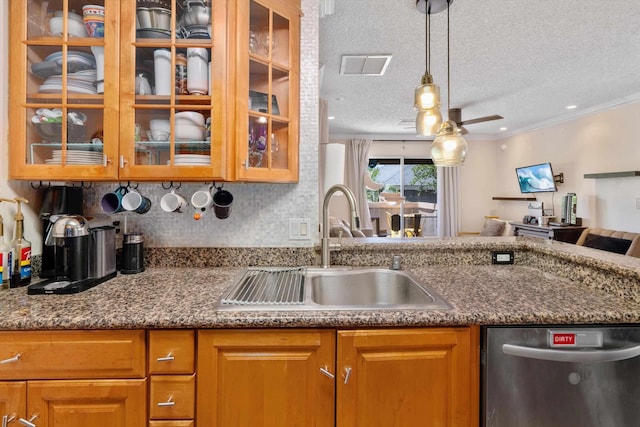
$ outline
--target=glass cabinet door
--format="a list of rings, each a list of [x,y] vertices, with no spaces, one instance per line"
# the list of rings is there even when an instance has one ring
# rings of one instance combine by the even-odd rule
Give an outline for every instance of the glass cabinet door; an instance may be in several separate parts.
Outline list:
[[[155,179],[224,178],[223,156],[225,105],[225,97],[221,82],[224,78],[226,27],[225,23],[226,9],[225,2],[204,0],[137,0],[128,3],[122,17],[126,38],[122,58],[122,90],[121,105],[123,125],[120,134],[122,153],[120,176],[126,178]]]
[[[238,96],[246,96],[247,104],[239,102],[237,110],[238,126],[237,134],[241,166],[237,178],[246,180],[295,182],[298,178],[298,124],[299,82],[299,3],[262,0],[249,0],[246,4],[243,0],[239,8],[239,57]]]
[[[113,178],[117,176],[116,168],[118,115],[117,111],[118,93],[116,64],[109,53],[117,51],[118,32],[116,22],[119,15],[119,1],[93,0],[91,6],[80,0],[29,0],[22,2],[10,2],[10,39],[10,72],[10,148],[12,156],[10,175],[15,178],[50,179],[54,178],[77,179],[96,179]]]

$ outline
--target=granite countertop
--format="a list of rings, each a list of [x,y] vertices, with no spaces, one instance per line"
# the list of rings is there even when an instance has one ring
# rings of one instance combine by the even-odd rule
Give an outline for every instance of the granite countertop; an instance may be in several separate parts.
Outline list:
[[[525,239],[503,238],[479,241],[472,238],[447,241],[426,241],[409,245],[414,255],[420,253],[422,257],[416,260],[405,254],[405,268],[416,277],[429,285],[453,306],[452,310],[300,311],[219,311],[215,307],[223,294],[233,283],[244,268],[231,266],[178,268],[150,267],[143,274],[121,275],[82,293],[71,295],[27,295],[26,288],[13,289],[0,293],[0,330],[38,329],[100,329],[179,328],[302,327],[358,327],[456,325],[553,324],[640,323],[640,261],[598,253],[569,245],[532,242]],[[362,263],[371,262],[369,251],[384,255],[375,265],[384,265],[388,254],[375,242],[352,242],[345,246],[336,259],[355,257]],[[517,262],[513,265],[492,265],[485,261],[485,252],[498,248],[515,249]],[[616,279],[591,283],[588,278],[612,276],[611,270],[616,272]],[[383,247],[393,252],[407,251],[407,245]],[[447,263],[443,253],[455,256],[457,261]],[[480,259],[484,262],[470,262]]]

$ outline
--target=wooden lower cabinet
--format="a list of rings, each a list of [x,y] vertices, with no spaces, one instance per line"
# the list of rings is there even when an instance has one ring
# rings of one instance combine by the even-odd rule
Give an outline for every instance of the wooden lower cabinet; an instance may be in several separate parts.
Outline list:
[[[228,427],[245,426],[259,427],[302,426],[372,427],[415,426],[470,427],[478,425],[479,385],[479,327],[441,328],[357,330],[225,330],[200,331],[198,336],[197,391],[197,425]]]
[[[283,330],[201,330],[198,334],[197,381],[197,425],[211,427],[258,427],[309,426],[326,427],[334,425],[334,380],[321,372],[321,368],[330,374],[335,373],[335,330],[300,329]]]
[[[478,425],[478,346],[477,329],[463,328],[426,328],[422,329],[395,329],[338,331],[337,357],[339,374],[336,385],[337,404],[336,425],[340,427],[381,427],[432,426],[454,427]]]
[[[0,417],[6,416],[8,425],[28,425],[18,421],[22,419],[31,422],[39,427],[61,426],[70,427],[144,427],[146,423],[146,383],[143,378],[133,380],[60,380],[30,381],[8,381],[0,383]]]

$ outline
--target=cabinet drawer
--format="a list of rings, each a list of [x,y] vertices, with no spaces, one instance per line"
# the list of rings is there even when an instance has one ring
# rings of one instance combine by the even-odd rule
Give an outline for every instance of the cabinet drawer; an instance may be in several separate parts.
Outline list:
[[[195,375],[162,375],[162,376],[150,376],[150,386],[149,415],[150,419],[193,419],[195,410]]]
[[[50,379],[115,378],[142,378],[145,374],[145,346],[144,331],[5,331],[0,334],[0,379]]]
[[[148,369],[148,374],[189,374],[194,373],[195,333],[193,330],[153,330],[148,333],[149,340]]]
[[[195,425],[193,420],[162,420],[158,421],[149,421],[149,427],[194,427]]]

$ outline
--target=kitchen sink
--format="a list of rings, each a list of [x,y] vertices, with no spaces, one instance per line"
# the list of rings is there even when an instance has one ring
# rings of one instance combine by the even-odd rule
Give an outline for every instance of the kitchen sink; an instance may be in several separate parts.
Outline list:
[[[418,280],[407,271],[372,267],[335,267],[329,268],[303,267],[301,268],[255,268],[247,269],[221,301],[219,308],[225,310],[361,310],[396,309],[445,310],[453,307],[426,285]]]

